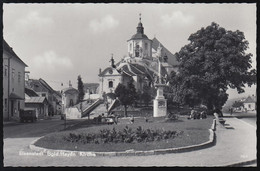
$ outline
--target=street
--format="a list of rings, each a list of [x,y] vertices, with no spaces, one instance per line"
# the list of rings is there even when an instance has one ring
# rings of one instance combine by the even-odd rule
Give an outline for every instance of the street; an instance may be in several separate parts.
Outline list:
[[[3,128],[4,134],[4,139],[9,138],[25,138],[36,137],[40,137],[52,132],[58,131],[64,129],[64,120],[60,120],[59,117],[56,117],[56,118],[49,120],[40,120],[36,122],[32,123],[22,123],[16,122],[18,123],[13,123],[6,125],[5,124]],[[84,120],[67,120],[66,123],[67,128],[69,126],[77,123]]]
[[[233,113],[232,116],[234,116],[239,119],[246,122],[247,123],[255,127],[257,126],[256,121],[257,123],[256,112],[257,111],[248,111],[247,113],[243,112],[237,113]],[[225,115],[227,116],[231,116],[229,112],[228,114]]]

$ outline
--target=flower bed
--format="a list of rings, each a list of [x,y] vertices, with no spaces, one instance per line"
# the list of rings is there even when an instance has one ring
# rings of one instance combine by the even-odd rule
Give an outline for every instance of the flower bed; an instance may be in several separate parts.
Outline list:
[[[185,118],[180,118],[176,121],[166,121],[165,118],[149,118],[149,122],[145,122],[145,118],[136,118],[134,124],[129,124],[120,122],[116,125],[96,125],[86,124],[86,126],[82,125],[69,130],[54,133],[47,135],[36,142],[35,145],[46,148],[53,149],[75,150],[82,151],[94,151],[98,152],[117,151],[122,151],[134,149],[135,150],[144,150],[142,151],[157,149],[172,148],[181,147],[203,143],[209,140],[209,130],[212,124],[213,119],[212,115],[206,119],[198,120],[188,120]]]

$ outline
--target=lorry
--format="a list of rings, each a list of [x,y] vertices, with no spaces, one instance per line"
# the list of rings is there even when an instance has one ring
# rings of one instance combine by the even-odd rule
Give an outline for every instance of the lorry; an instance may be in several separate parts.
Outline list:
[[[30,121],[32,122],[37,121],[38,117],[38,114],[36,109],[34,108],[25,108],[24,110],[20,110],[20,121],[22,122],[26,122]]]

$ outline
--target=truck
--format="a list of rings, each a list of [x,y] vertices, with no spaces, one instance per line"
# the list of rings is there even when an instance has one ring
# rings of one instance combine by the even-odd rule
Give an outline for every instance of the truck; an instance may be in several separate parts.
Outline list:
[[[37,121],[38,117],[38,114],[36,109],[34,108],[25,108],[24,110],[20,110],[20,121],[22,122],[26,122],[30,121],[32,122]]]

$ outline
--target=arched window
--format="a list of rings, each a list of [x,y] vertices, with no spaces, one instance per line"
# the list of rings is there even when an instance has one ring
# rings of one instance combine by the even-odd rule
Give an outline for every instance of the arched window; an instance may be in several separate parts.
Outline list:
[[[140,48],[139,50],[139,45],[136,45],[135,52],[135,56],[138,57],[139,57],[139,52]]]
[[[112,88],[113,86],[113,81],[109,81],[109,88]]]
[[[70,106],[73,106],[74,105],[73,100],[74,99],[70,99]]]

